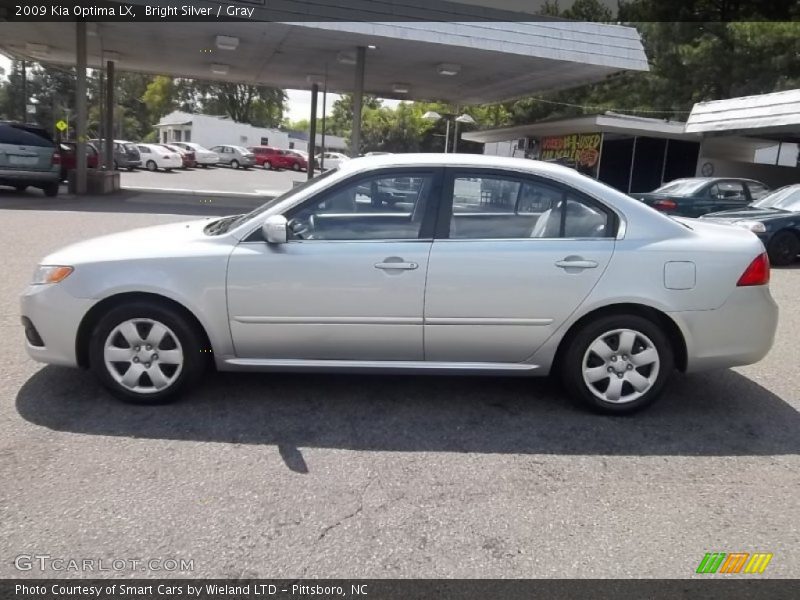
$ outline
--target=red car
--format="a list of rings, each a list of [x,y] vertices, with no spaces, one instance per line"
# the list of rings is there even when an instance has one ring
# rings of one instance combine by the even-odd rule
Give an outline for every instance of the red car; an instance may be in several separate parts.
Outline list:
[[[66,181],[68,171],[76,168],[76,142],[70,141],[62,141],[59,146],[61,153],[61,180]],[[87,168],[98,168],[100,160],[97,148],[91,143],[86,143],[87,163]]]
[[[266,169],[290,169],[295,171],[299,171],[308,168],[305,160],[300,156],[277,148],[265,146],[256,146],[249,148],[255,155],[256,164]]]

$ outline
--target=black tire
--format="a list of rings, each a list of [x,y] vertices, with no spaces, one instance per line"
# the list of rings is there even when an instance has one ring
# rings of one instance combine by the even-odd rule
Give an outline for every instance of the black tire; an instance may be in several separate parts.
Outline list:
[[[154,161],[150,160],[151,161],[147,161],[146,166],[147,170],[151,172],[156,172],[158,169],[157,165]]]
[[[208,168],[208,164],[203,164],[200,166],[204,169],[207,169]]]
[[[778,231],[770,240],[767,247],[768,256],[771,264],[777,266],[784,266],[792,264],[800,253],[800,238],[791,231]]]
[[[135,301],[112,309],[100,318],[92,333],[89,350],[89,360],[91,369],[102,384],[117,398],[128,403],[152,405],[165,403],[173,401],[199,381],[206,369],[210,355],[207,351],[204,335],[184,315],[170,307],[149,301]],[[183,362],[180,371],[174,381],[165,389],[149,393],[138,393],[125,387],[115,379],[109,371],[104,358],[104,345],[111,332],[120,324],[130,319],[149,319],[165,325],[174,333],[182,348]]]
[[[559,369],[563,384],[570,396],[584,406],[601,413],[618,415],[635,412],[651,404],[660,396],[668,379],[674,368],[674,353],[668,337],[657,324],[645,318],[634,315],[610,315],[604,317],[600,317],[586,324],[572,337],[562,357]],[[623,375],[615,371],[607,378],[606,391],[612,381],[611,377],[615,375],[622,380],[627,369],[635,369],[638,374],[647,378],[653,374],[652,367],[623,366],[629,364],[616,354],[609,358],[615,361],[604,363],[596,354],[588,353],[590,345],[604,335],[622,329],[634,331],[638,334],[632,355],[636,356],[636,348],[643,349],[642,341],[646,338],[653,344],[659,363],[658,371],[648,389],[640,396],[629,401],[615,403],[599,397],[589,386],[584,379],[583,366],[584,357],[587,356],[587,366],[615,369],[618,363]],[[632,395],[635,388],[625,380],[622,384],[623,395]],[[602,395],[605,391],[597,389],[603,387],[604,379],[596,381],[595,391]],[[613,345],[613,334],[607,343],[612,350],[618,350]]]
[[[131,172],[135,171],[135,167],[131,166],[127,168],[129,172]],[[115,169],[116,171],[116,168]]]
[[[23,193],[28,187],[28,185],[18,184],[20,185],[15,185],[14,188],[18,193]]]
[[[42,188],[45,196],[50,197],[56,197],[59,192],[60,182],[54,182],[47,185]]]
[[[233,159],[230,164],[231,168],[238,169],[239,169],[240,165],[240,164],[237,160]]]
[[[115,171],[119,170],[119,168],[118,164],[116,160],[114,160],[113,163],[113,170]]]
[[[268,170],[272,170],[272,165],[269,161],[265,161],[263,164],[263,169]]]
[[[171,172],[172,170],[172,168],[165,168],[165,172]]]

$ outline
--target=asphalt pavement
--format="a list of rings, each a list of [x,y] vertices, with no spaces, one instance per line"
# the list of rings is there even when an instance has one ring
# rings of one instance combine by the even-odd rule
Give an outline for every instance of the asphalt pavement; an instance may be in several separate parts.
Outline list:
[[[153,408],[129,406],[112,400],[86,372],[36,364],[24,352],[17,297],[41,256],[67,243],[109,232],[241,209],[231,198],[207,205],[186,198],[132,193],[124,199],[56,199],[0,193],[0,217],[5,267],[0,283],[0,512],[0,577],[192,576],[197,577],[691,577],[706,552],[769,552],[775,555],[763,577],[797,577],[800,572],[800,373],[798,369],[800,266],[773,270],[772,292],[781,308],[780,332],[768,358],[750,367],[674,377],[664,398],[648,411],[626,418],[603,417],[577,410],[550,380],[400,376],[215,374],[181,403]],[[16,557],[36,554],[69,559],[135,560],[168,559],[192,561],[191,569],[65,573],[46,569],[17,570]]]

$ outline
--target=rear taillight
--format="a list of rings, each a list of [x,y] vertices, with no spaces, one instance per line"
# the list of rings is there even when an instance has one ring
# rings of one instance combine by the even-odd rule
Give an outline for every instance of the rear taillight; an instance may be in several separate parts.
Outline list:
[[[61,156],[59,152],[55,151],[52,156],[51,163],[52,166],[60,165],[61,163]]]
[[[763,253],[753,260],[741,276],[737,283],[737,287],[752,286],[757,286],[769,284],[770,274],[770,265],[767,253]]]
[[[654,201],[653,206],[655,208],[658,210],[665,211],[674,210],[677,208],[677,204],[674,200],[668,199],[662,199]]]

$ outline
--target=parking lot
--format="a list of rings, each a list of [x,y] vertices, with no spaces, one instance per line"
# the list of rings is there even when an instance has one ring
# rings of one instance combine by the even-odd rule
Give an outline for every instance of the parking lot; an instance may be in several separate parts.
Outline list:
[[[17,571],[12,560],[18,555],[40,553],[54,557],[120,559],[175,558],[193,560],[194,571],[169,575],[205,577],[674,577],[691,577],[706,552],[769,552],[775,555],[763,577],[794,577],[800,567],[800,459],[800,373],[798,367],[800,266],[773,270],[772,291],[782,311],[775,348],[763,362],[744,368],[674,377],[664,398],[648,411],[629,418],[596,417],[572,406],[549,380],[435,377],[213,374],[192,396],[177,404],[150,409],[114,402],[86,372],[36,364],[25,355],[17,298],[41,256],[70,242],[114,231],[240,209],[233,204],[207,206],[160,199],[149,204],[98,199],[74,201],[42,198],[34,192],[27,195],[0,194],[6,270],[0,284],[0,420],[0,537],[3,547],[0,577],[56,577],[54,571]],[[194,180],[193,189],[204,189],[202,178],[251,191],[278,188],[291,173],[201,171],[123,174],[123,184]]]
[[[164,171],[150,172],[144,169],[132,171],[121,171],[121,186],[125,189],[202,191],[247,194],[276,195],[291,188],[293,181],[304,181],[308,175],[304,172],[265,170],[261,168],[237,169],[221,167],[178,169],[168,172]]]

